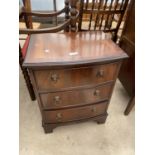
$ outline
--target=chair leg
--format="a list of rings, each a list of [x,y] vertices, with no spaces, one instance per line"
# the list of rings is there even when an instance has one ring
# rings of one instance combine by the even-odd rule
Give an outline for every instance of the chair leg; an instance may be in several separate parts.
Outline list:
[[[124,115],[128,115],[132,109],[135,104],[135,97],[132,97],[129,102],[124,112]]]
[[[21,66],[22,73],[23,73],[26,84],[27,87],[32,101],[36,100],[36,99],[33,87],[31,83],[30,78],[28,74],[28,72],[26,68],[22,68]]]
[[[21,48],[19,44],[19,61],[20,67],[22,71],[26,84],[27,87],[32,101],[34,101],[36,98],[32,84],[28,73],[27,69],[22,67],[23,62],[23,58],[21,52]]]

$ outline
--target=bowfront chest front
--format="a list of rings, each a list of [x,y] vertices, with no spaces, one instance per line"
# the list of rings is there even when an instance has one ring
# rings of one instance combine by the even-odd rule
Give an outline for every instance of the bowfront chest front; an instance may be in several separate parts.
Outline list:
[[[30,42],[25,60],[23,66],[28,68],[35,92],[42,117],[42,125],[46,133],[51,132],[57,126],[83,121],[94,120],[99,123],[104,123],[107,117],[107,111],[113,91],[114,85],[118,75],[122,60],[128,56],[110,39],[105,39],[105,34],[101,32],[81,32],[79,33],[73,33],[39,34],[31,35]]]

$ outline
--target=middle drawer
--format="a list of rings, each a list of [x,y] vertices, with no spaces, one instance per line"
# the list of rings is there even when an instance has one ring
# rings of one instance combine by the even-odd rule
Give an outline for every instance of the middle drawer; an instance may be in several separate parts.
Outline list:
[[[111,93],[113,84],[111,82],[110,84],[104,85],[99,86],[87,89],[77,90],[75,89],[70,91],[58,92],[52,93],[40,94],[41,99],[43,106],[44,109],[55,109],[65,107],[76,106],[80,105],[93,103],[102,101],[109,98],[109,97]]]

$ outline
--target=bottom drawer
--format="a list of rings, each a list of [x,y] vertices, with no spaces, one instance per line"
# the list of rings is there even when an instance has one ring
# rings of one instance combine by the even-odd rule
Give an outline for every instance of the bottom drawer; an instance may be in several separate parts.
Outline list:
[[[45,111],[43,112],[44,118],[44,122],[47,123],[54,123],[65,122],[77,120],[84,119],[97,116],[105,113],[106,111],[107,102],[103,102],[101,103],[100,103],[92,105],[80,107],[67,109],[51,111]]]

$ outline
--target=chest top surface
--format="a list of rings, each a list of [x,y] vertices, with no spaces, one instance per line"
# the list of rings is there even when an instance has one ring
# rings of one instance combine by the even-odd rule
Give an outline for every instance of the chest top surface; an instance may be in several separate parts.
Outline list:
[[[75,33],[55,33],[41,34],[37,34],[31,35],[31,36],[26,56],[24,62],[24,66],[30,67],[41,66],[67,65],[72,64],[77,64],[88,63],[93,62],[108,61],[126,58],[127,56],[125,52],[115,44],[112,40],[108,39],[105,39],[105,34],[101,32],[79,32]]]

